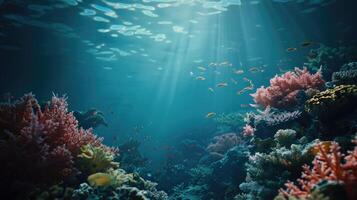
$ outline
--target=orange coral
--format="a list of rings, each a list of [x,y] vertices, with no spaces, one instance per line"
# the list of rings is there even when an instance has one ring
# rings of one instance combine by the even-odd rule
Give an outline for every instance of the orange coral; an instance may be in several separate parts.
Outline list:
[[[303,199],[307,198],[311,193],[314,187],[319,183],[324,180],[333,181],[339,182],[344,184],[347,192],[351,199],[355,197],[353,192],[353,188],[357,182],[357,139],[353,141],[356,145],[353,151],[349,151],[347,156],[344,156],[340,151],[340,146],[335,141],[331,144],[329,149],[324,148],[322,143],[320,141],[316,146],[317,150],[318,148],[318,153],[313,161],[313,167],[311,168],[307,165],[302,166],[304,170],[302,174],[301,179],[298,179],[299,186],[298,186],[291,182],[285,184],[287,188],[286,190],[281,189],[280,192],[283,195],[287,197],[292,196]]]

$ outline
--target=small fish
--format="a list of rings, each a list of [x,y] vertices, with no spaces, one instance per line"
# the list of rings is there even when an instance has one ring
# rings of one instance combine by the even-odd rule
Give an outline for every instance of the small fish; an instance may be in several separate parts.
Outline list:
[[[214,93],[214,89],[210,87],[209,86],[208,90],[213,93]]]
[[[301,43],[301,47],[307,47],[313,44],[315,44],[311,41],[305,41]]]
[[[228,83],[224,82],[220,83],[219,83],[215,86],[218,87],[227,87],[228,85]]]
[[[214,112],[211,112],[207,113],[205,117],[207,118],[211,118],[215,116],[217,114]]]
[[[197,75],[196,80],[202,80],[202,81],[206,79],[206,78],[202,76],[198,76]]]
[[[198,69],[202,71],[205,71],[208,70],[204,67],[197,67]]]
[[[297,50],[297,48],[291,47],[289,48],[287,48],[286,51],[289,52],[293,52]]]
[[[211,66],[217,66],[219,64],[212,62],[207,66],[213,67]]]
[[[307,57],[310,59],[314,59],[319,55],[315,52],[311,52],[307,54],[309,55]]]
[[[231,82],[236,85],[239,83],[233,78],[231,78]]]
[[[238,74],[243,74],[244,72],[244,70],[240,69],[236,70],[233,70],[234,73],[240,75]]]
[[[250,107],[249,104],[240,104],[241,109],[242,108],[246,108]]]
[[[261,71],[262,70],[257,67],[252,67],[248,70],[252,73],[256,73],[261,72]]]

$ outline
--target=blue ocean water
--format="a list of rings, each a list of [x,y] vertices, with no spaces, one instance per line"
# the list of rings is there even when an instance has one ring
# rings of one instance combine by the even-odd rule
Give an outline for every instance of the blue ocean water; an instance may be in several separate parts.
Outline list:
[[[94,107],[103,113],[108,126],[101,125],[95,128],[95,133],[104,138],[104,144],[118,146],[132,139],[139,141],[141,154],[148,159],[145,169],[141,169],[142,176],[149,178],[160,171],[168,160],[177,158],[179,163],[190,162],[190,158],[178,156],[180,143],[187,140],[195,140],[204,146],[222,130],[218,130],[214,117],[224,113],[237,113],[244,114],[255,109],[251,94],[262,85],[269,86],[269,80],[274,76],[304,65],[311,50],[324,46],[356,46],[356,37],[355,11],[357,4],[354,0],[174,0],[50,0],[46,1],[26,0],[1,0],[0,5],[0,93],[11,93],[15,98],[29,92],[34,93],[39,100],[46,100],[53,94],[67,95],[70,110],[84,111]]]

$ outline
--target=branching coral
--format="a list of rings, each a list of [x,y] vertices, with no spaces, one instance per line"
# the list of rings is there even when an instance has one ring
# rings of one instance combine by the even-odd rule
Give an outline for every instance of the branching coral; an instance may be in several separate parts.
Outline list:
[[[340,151],[340,146],[336,143],[331,144],[328,149],[324,148],[323,143],[317,143],[316,147],[319,151],[314,160],[312,168],[307,165],[303,166],[304,171],[302,174],[301,179],[298,179],[299,186],[297,186],[291,182],[286,183],[287,190],[279,190],[283,195],[287,197],[291,196],[296,197],[300,199],[304,199],[308,197],[314,189],[316,185],[323,181],[335,181],[344,184],[346,191],[347,195],[351,200],[357,198],[356,193],[354,190],[357,185],[357,140],[354,140],[356,145],[353,151],[348,152],[348,156],[344,156]]]
[[[291,126],[291,123],[302,117],[302,112],[298,110],[292,111],[279,111],[276,109],[272,109],[268,107],[263,111],[259,111],[258,109],[258,114],[252,113],[248,113],[244,119],[247,124],[248,125],[254,128],[254,135],[258,136],[259,137],[263,137],[273,136],[277,130],[289,127]]]
[[[108,151],[113,151],[101,144],[101,139],[94,135],[91,130],[85,130],[78,127],[78,123],[70,111],[68,112],[66,99],[54,96],[42,109],[32,94],[28,94],[23,97],[14,103],[0,104],[0,163],[7,163],[0,166],[0,172],[2,179],[0,183],[5,192],[11,193],[14,189],[19,190],[24,190],[21,194],[17,193],[14,195],[24,195],[29,186],[34,186],[49,185],[57,183],[75,172],[74,160],[80,152],[82,146],[89,144],[96,147],[102,147]],[[24,188],[21,189],[19,185]]]
[[[325,83],[323,79],[320,71],[314,74],[310,74],[306,68],[300,69],[295,67],[295,70],[287,72],[281,76],[276,76],[270,80],[270,86],[266,88],[262,87],[257,89],[256,93],[252,94],[256,103],[261,106],[265,108],[269,106],[277,108],[286,108],[297,104],[297,99],[296,99],[298,92],[310,89],[318,89],[323,88]]]
[[[345,112],[351,113],[355,109],[354,105],[357,100],[357,85],[340,85],[317,94],[307,101],[305,106],[305,110],[311,114],[317,116],[321,120],[327,120],[331,118],[331,117],[336,118],[340,115],[347,113]]]
[[[210,152],[216,152],[214,153],[224,154],[226,151],[235,146],[241,141],[235,133],[227,133],[222,135],[214,137],[214,142],[210,144],[207,146],[207,150]]]

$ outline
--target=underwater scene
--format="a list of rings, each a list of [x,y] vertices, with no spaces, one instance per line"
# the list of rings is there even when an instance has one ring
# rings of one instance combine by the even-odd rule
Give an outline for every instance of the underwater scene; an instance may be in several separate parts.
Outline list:
[[[0,0],[0,200],[357,200],[357,0]]]

